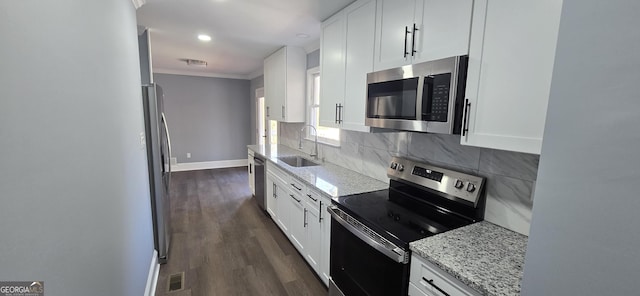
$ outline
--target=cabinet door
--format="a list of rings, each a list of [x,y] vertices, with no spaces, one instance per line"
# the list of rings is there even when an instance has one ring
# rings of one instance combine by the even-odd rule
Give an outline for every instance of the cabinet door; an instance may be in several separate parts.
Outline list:
[[[285,103],[286,87],[286,48],[282,48],[267,58],[264,63],[264,74],[265,104],[267,111],[267,118],[271,120],[284,120],[283,108]]]
[[[473,0],[416,0],[415,23],[419,30],[413,34],[415,40],[412,41],[416,51],[413,63],[429,61],[454,56],[467,55],[469,50],[469,40],[471,24],[471,17],[473,5]]]
[[[288,236],[290,232],[291,207],[291,203],[289,200],[290,191],[286,189],[288,186],[278,181],[276,181],[276,196],[277,214],[275,218],[277,224],[285,234]]]
[[[321,222],[319,219],[319,211],[316,205],[307,204],[306,211],[306,225],[305,229],[306,247],[306,253],[305,257],[307,261],[318,275],[321,276],[321,251],[322,247],[321,243],[322,235]]]
[[[345,48],[346,62],[344,70],[345,74],[344,105],[342,109],[342,128],[345,129],[365,132],[369,132],[369,127],[365,126],[365,114],[367,90],[367,73],[373,72],[373,49],[375,42],[375,24],[376,0],[370,0],[368,1],[360,1],[346,9],[344,15],[346,26],[346,46]]]
[[[344,13],[340,13],[322,23],[320,56],[321,62],[320,103],[320,125],[330,127],[339,127],[338,118],[338,104],[342,104],[344,100],[345,78],[345,62],[344,51],[345,39],[344,30]]]
[[[277,191],[276,187],[277,185],[275,181],[275,177],[272,173],[267,173],[266,182],[266,206],[267,212],[273,220],[277,222],[277,209],[278,211],[277,202],[277,194],[276,196]]]
[[[375,53],[374,66],[375,71],[407,65],[411,63],[411,55],[404,53],[410,50],[410,38],[411,33],[406,33],[406,28],[410,31],[413,24],[413,20],[415,5],[415,0],[377,0]]]
[[[288,194],[287,199],[289,202],[288,208],[289,222],[288,230],[289,228],[289,237],[292,243],[304,257],[305,251],[305,228],[307,223],[306,216],[307,215],[305,207],[304,208],[303,198],[300,194],[289,191]]]
[[[252,154],[248,154],[248,180],[252,195],[256,196],[255,195],[255,173],[254,175],[255,166],[254,168],[255,163]]]
[[[469,131],[461,136],[461,144],[536,154],[540,153],[553,67],[562,1],[550,0],[528,1],[493,0],[476,0],[474,4],[469,57],[469,63],[466,94],[469,105],[467,117]]]
[[[331,217],[327,211],[327,207],[330,203],[329,199],[325,198],[321,198],[319,206],[319,217],[322,236],[321,237],[321,264],[320,262],[321,269],[321,273],[320,275],[325,284],[328,285],[330,276],[330,248],[331,226]]]

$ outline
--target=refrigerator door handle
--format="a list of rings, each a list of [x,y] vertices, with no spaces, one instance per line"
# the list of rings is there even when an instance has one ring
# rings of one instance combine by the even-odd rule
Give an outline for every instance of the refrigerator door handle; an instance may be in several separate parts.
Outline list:
[[[172,151],[171,146],[171,142],[167,124],[164,112],[161,113],[162,121],[167,139],[168,151],[169,156],[168,165],[168,173],[169,173],[167,186],[169,187],[170,185],[172,168],[171,167]]]

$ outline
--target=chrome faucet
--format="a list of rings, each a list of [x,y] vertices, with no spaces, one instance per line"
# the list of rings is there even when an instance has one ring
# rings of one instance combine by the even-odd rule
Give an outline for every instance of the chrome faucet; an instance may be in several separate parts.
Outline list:
[[[303,141],[302,134],[302,133],[306,127],[312,127],[315,133],[315,143],[313,152],[309,155],[312,157],[316,160],[318,160],[318,138],[317,129],[312,125],[306,125],[300,130],[299,135],[299,143],[298,147],[299,149],[303,149],[303,144],[302,139]]]

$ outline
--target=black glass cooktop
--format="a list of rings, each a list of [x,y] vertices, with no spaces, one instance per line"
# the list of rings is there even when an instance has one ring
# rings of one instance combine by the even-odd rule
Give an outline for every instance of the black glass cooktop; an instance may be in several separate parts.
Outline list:
[[[408,248],[408,243],[439,233],[466,225],[474,222],[429,204],[391,188],[383,190],[334,198],[332,203],[345,211],[356,219],[392,242]]]

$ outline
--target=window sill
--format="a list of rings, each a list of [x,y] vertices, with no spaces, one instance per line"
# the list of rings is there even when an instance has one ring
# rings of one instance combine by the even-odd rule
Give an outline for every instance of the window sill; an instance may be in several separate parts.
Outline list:
[[[340,142],[340,141],[333,140],[324,138],[318,138],[318,144],[321,144],[334,147],[341,147]],[[313,143],[315,140],[315,138],[313,137],[306,137],[304,139]]]

